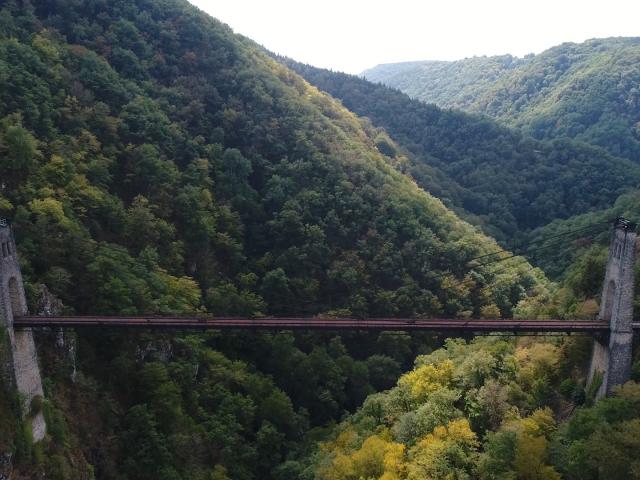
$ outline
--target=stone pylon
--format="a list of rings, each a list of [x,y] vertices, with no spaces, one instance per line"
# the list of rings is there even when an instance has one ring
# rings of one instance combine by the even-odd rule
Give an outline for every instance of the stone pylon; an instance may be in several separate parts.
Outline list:
[[[610,326],[609,334],[594,341],[591,363],[588,381],[589,389],[595,389],[595,400],[609,394],[614,386],[623,384],[630,379],[632,361],[634,276],[636,251],[636,225],[620,217],[615,222],[612,234],[602,293],[599,315],[599,320],[608,322]]]
[[[10,346],[11,354],[6,360],[5,370],[11,373],[9,380],[16,388],[21,399],[24,418],[31,423],[34,442],[43,439],[46,432],[46,425],[42,412],[31,412],[31,403],[34,397],[43,395],[41,379],[36,350],[31,329],[14,330],[13,325],[14,316],[27,314],[27,306],[22,277],[20,270],[14,237],[10,226],[6,220],[0,218],[0,326],[5,329]]]

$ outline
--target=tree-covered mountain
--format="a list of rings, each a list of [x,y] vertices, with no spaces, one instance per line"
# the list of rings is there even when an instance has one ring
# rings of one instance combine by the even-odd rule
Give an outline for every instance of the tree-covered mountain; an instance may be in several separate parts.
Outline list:
[[[581,44],[565,43],[538,54],[519,59],[508,56],[472,58],[454,62],[418,62],[382,65],[363,72],[366,78],[400,89],[415,98],[444,107],[456,107],[471,112],[487,114],[505,124],[519,128],[524,132],[540,139],[568,137],[603,147],[613,154],[640,162],[640,38],[609,38],[589,40]]]
[[[533,252],[529,256],[553,278],[562,278],[564,274],[571,276],[573,269],[580,265],[582,269],[592,269],[597,276],[592,279],[592,285],[588,290],[593,296],[597,295],[599,289],[598,280],[603,271],[603,265],[606,260],[610,231],[606,226],[616,217],[621,216],[637,223],[640,219],[640,192],[636,190],[620,196],[613,205],[609,208],[574,216],[563,220],[557,220],[532,232],[531,239],[536,242],[543,243],[558,236],[570,239],[552,252]],[[598,263],[590,266],[586,263],[588,257],[599,257]],[[571,236],[569,232],[577,232]]]
[[[2,198],[4,213],[13,218],[25,261],[24,270],[30,280],[47,282],[66,305],[80,311],[135,313],[140,311],[207,308],[218,313],[299,313],[302,304],[311,314],[341,308],[358,314],[375,313],[427,314],[459,308],[426,292],[440,291],[444,276],[466,276],[468,259],[493,247],[493,242],[480,235],[393,168],[394,157],[382,155],[356,116],[265,55],[249,40],[234,36],[228,28],[184,5],[170,2],[163,6],[125,1],[106,7],[83,1],[68,9],[68,2],[37,5],[21,24],[7,12],[2,57],[2,139],[5,176]],[[136,267],[151,275],[140,283],[129,275]],[[404,288],[424,294],[399,300]],[[133,292],[123,299],[121,285]],[[164,297],[153,298],[164,284]],[[380,258],[380,248],[390,251]]]
[[[51,291],[68,312],[104,314],[143,314],[286,315],[511,316],[518,303],[541,293],[547,284],[541,272],[516,259],[498,264],[470,261],[497,248],[497,243],[463,221],[397,169],[400,148],[386,137],[386,150],[375,145],[380,132],[263,52],[257,45],[181,0],[57,0],[48,2],[8,1],[0,9],[0,215],[12,218],[32,309]],[[34,402],[32,409],[43,409],[49,425],[49,439],[34,447],[21,424],[14,396],[0,400],[0,453],[12,454],[15,478],[188,479],[299,479],[295,462],[311,429],[336,421],[373,391],[389,388],[417,351],[430,345],[428,339],[413,340],[405,335],[358,336],[350,341],[319,335],[235,336],[84,332],[72,343],[67,336],[45,336],[41,342],[47,402]]]
[[[629,160],[612,156],[602,149],[570,140],[539,141],[517,131],[499,125],[489,118],[447,110],[412,99],[400,92],[380,84],[375,84],[356,76],[325,70],[283,59],[286,63],[320,89],[341,100],[346,107],[359,115],[368,117],[375,127],[384,129],[403,149],[397,150],[388,145],[388,137],[382,133],[375,139],[378,150],[392,154],[407,152],[407,158],[396,162],[398,169],[411,174],[418,184],[451,205],[471,214],[471,219],[497,238],[513,246],[519,244],[518,236],[531,229],[543,226],[557,218],[565,218],[583,212],[609,207],[620,194],[639,185],[640,168]]]
[[[60,0],[33,2],[15,0],[0,5],[0,213],[13,221],[32,311],[109,314],[318,315],[335,316],[592,317],[594,271],[578,261],[565,288],[558,289],[521,257],[498,262],[476,258],[501,251],[496,242],[456,215],[421,185],[505,239],[563,216],[603,208],[640,179],[635,164],[571,141],[539,142],[482,118],[426,107],[397,92],[350,77],[326,75],[342,102],[318,90],[255,44],[181,0]],[[581,366],[589,351],[584,340],[517,343],[502,339],[444,343],[442,338],[397,333],[241,333],[120,331],[39,332],[38,339],[45,397],[32,401],[30,414],[42,410],[49,426],[45,441],[33,445],[19,410],[20,398],[0,374],[0,475],[12,463],[12,479],[205,480],[287,480],[383,478],[516,478],[523,472],[543,472],[547,478],[595,478],[606,467],[604,478],[625,478],[635,465],[615,460],[635,444],[624,439],[636,427],[637,392],[633,384],[602,407],[582,409],[563,435],[557,434],[548,406],[559,412],[591,401]],[[598,455],[606,435],[613,431],[607,458]],[[0,358],[7,355],[6,342],[0,342]]]
[[[471,111],[479,92],[489,89],[511,71],[526,63],[531,57],[520,58],[509,55],[499,56],[489,56],[471,57],[456,61],[416,61],[385,64],[381,64],[362,72],[361,76],[374,83],[380,83],[390,86],[426,103],[435,104],[444,108],[452,108]]]

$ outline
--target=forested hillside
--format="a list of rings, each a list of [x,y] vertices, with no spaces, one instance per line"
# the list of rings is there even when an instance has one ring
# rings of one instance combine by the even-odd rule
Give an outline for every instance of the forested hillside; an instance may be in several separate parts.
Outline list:
[[[5,183],[2,202],[4,213],[13,219],[29,280],[47,282],[66,305],[79,311],[131,313],[154,310],[196,310],[203,305],[215,313],[292,313],[305,304],[312,314],[339,307],[357,313],[396,311],[409,315],[433,313],[456,303],[453,297],[439,300],[425,291],[439,289],[445,275],[465,276],[469,258],[494,247],[492,242],[480,235],[392,168],[397,147],[391,144],[391,156],[382,155],[355,116],[261,53],[250,41],[234,36],[226,27],[177,2],[162,7],[123,2],[97,12],[92,2],[81,2],[68,12],[64,2],[36,8],[33,19],[5,25],[2,101]],[[400,288],[425,292],[399,301]],[[35,31],[15,26],[29,24],[43,27]],[[388,245],[389,255],[379,256],[382,245]],[[194,23],[181,31],[178,21]],[[130,276],[132,268],[148,274]],[[478,311],[484,303],[468,306]],[[133,11],[122,13],[122,4]]]
[[[353,77],[278,61],[267,51],[182,0],[58,0],[31,3],[17,0],[0,3],[0,215],[13,221],[31,311],[133,315],[141,314],[278,315],[446,317],[594,318],[609,216],[621,213],[635,215],[640,166],[598,148],[569,140],[537,141],[488,119],[423,104],[396,91]],[[0,477],[10,470],[12,480],[258,480],[579,479],[633,478],[639,468],[631,457],[638,445],[639,387],[631,382],[594,407],[594,390],[585,387],[585,367],[591,346],[588,338],[447,340],[440,336],[351,332],[198,332],[87,330],[37,333],[45,396],[33,400],[30,414],[43,411],[49,429],[45,441],[34,444],[19,410],[20,398],[0,374]],[[521,256],[495,262],[501,249],[490,236],[460,218],[452,209],[514,246],[532,234],[543,244],[569,231],[590,232],[566,242],[570,256],[538,260],[564,283],[556,286]],[[0,358],[9,354],[0,342]]]
[[[635,190],[618,198],[610,208],[574,216],[565,220],[557,220],[533,232],[531,236],[532,240],[538,242],[544,242],[548,239],[564,235],[568,232],[577,232],[573,240],[561,245],[550,254],[546,251],[539,255],[536,251],[529,256],[546,272],[554,278],[558,278],[578,267],[596,272],[602,273],[606,260],[610,231],[597,226],[604,225],[613,218],[620,216],[636,221],[640,216],[640,192]],[[596,295],[600,287],[598,277],[591,278],[592,285],[587,289],[592,295]],[[596,259],[598,263],[588,264]]]
[[[640,38],[609,38],[590,40],[580,44],[566,43],[547,50],[537,55],[514,60],[511,56],[473,58],[454,62],[413,62],[409,64],[382,65],[363,72],[366,78],[400,89],[415,98],[444,107],[457,107],[467,111],[486,114],[497,119],[503,124],[521,128],[523,132],[540,139],[568,137],[603,147],[613,154],[640,162]]]
[[[637,478],[638,464],[633,453],[640,444],[640,386],[633,382],[617,388],[613,397],[601,401],[594,407],[580,407],[567,421],[559,425],[549,406],[569,406],[567,399],[577,404],[590,403],[591,392],[586,392],[569,377],[561,383],[562,397],[549,400],[549,388],[587,356],[589,342],[575,341],[562,344],[521,342],[515,349],[511,342],[482,339],[468,344],[452,339],[444,348],[417,358],[415,368],[401,377],[396,386],[385,392],[369,396],[360,409],[337,427],[332,439],[323,443],[312,464],[318,480],[378,479],[391,480],[454,479],[493,479],[569,480]]]
[[[62,304],[48,297],[49,304],[70,312],[104,314],[177,314],[206,312],[216,315],[286,315],[511,316],[521,300],[532,301],[547,289],[544,275],[519,259],[494,265],[470,260],[497,249],[496,243],[459,218],[395,167],[407,161],[395,143],[386,137],[386,149],[375,146],[379,132],[269,56],[248,39],[234,35],[229,28],[180,0],[57,1],[47,2],[4,2],[0,13],[0,214],[13,220],[32,311],[44,300],[44,284]],[[356,336],[345,340],[322,335],[165,335],[145,333],[91,332],[74,338],[45,334],[40,341],[46,401],[31,406],[45,411],[50,438],[34,447],[20,422],[14,397],[0,401],[0,453],[11,453],[15,479],[46,477],[56,479],[298,479],[303,464],[297,461],[319,430],[358,406],[369,393],[391,387],[415,355],[438,342],[404,335]]]
[[[520,58],[509,55],[473,57],[455,61],[419,61],[385,64],[378,65],[362,72],[361,76],[374,83],[380,83],[390,86],[426,103],[435,104],[444,108],[453,108],[463,110],[471,110],[477,98],[479,92],[490,88],[512,70],[526,63],[532,56]]]
[[[393,89],[356,77],[283,60],[314,85],[341,100],[346,107],[358,114],[369,118],[375,127],[383,129],[408,152],[407,161],[395,163],[398,169],[408,173],[424,188],[450,204],[472,215],[471,219],[484,227],[487,232],[513,246],[519,243],[519,236],[534,228],[542,226],[556,219],[610,206],[620,194],[639,185],[640,169],[631,161],[607,154],[604,150],[566,139],[551,141],[537,141],[515,130],[506,128],[487,118],[427,105]],[[375,141],[380,152],[395,152],[387,143],[387,136],[381,133]]]

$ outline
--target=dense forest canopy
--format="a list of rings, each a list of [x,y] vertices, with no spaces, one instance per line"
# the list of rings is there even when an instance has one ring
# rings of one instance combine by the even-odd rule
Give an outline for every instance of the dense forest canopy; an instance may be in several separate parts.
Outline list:
[[[382,64],[363,71],[360,76],[374,83],[381,83],[397,89],[416,99],[445,108],[453,108],[461,110],[471,110],[478,91],[482,89],[488,89],[503,78],[511,70],[521,66],[533,57],[519,58],[509,55],[471,57],[456,61],[415,61],[396,63]]]
[[[263,52],[258,46],[181,0],[58,1],[48,2],[4,1],[0,12],[0,164],[4,176],[0,193],[0,214],[13,220],[32,311],[44,297],[66,312],[127,315],[146,314],[285,315],[512,316],[522,301],[530,302],[548,290],[544,275],[521,258],[493,265],[470,260],[498,249],[496,242],[463,221],[396,168],[400,147],[388,139],[389,152],[380,152],[370,125]],[[393,334],[339,338],[332,335],[197,336],[94,332],[41,338],[46,401],[31,406],[46,413],[49,440],[34,446],[20,421],[17,398],[3,398],[0,404],[0,451],[11,453],[16,478],[34,478],[220,479],[298,478],[315,431],[353,410],[372,392],[390,388],[415,355],[439,344],[437,339]]]
[[[633,382],[617,388],[612,397],[601,401],[595,406],[579,408],[569,419],[572,404],[591,403],[590,396],[569,377],[560,383],[561,397],[549,396],[550,389],[560,375],[576,366],[589,350],[588,342],[542,343],[525,341],[516,346],[504,340],[480,339],[468,344],[458,340],[450,340],[444,348],[417,358],[415,368],[401,377],[394,388],[368,397],[360,409],[336,428],[333,437],[322,444],[312,462],[315,478],[321,480],[346,480],[368,478],[391,480],[452,479],[514,479],[533,480],[637,478],[637,464],[633,452],[640,444],[640,386]],[[566,413],[554,416],[550,406]],[[558,417],[566,421],[559,425]]]
[[[490,119],[425,104],[393,89],[354,76],[325,70],[283,59],[286,63],[320,89],[341,100],[345,106],[358,114],[369,118],[375,127],[383,129],[404,149],[408,156],[395,163],[398,169],[411,175],[419,185],[447,202],[495,237],[513,247],[519,244],[528,230],[543,226],[555,219],[609,207],[620,194],[639,185],[640,168],[629,160],[612,156],[602,149],[566,139],[539,142],[513,129],[504,128]],[[376,138],[376,145],[381,152],[395,152],[388,144],[388,136],[382,132]]]
[[[387,87],[279,59],[182,0],[9,0],[0,4],[0,215],[13,221],[31,310],[124,315],[149,314],[402,316],[593,318],[607,234],[573,245],[570,260],[537,259],[564,283],[558,287],[523,257],[481,261],[503,251],[486,232],[511,241],[536,237],[544,242],[558,234],[618,214],[636,212],[639,166],[602,149],[568,140],[539,141],[484,118],[425,105]],[[11,463],[13,479],[205,480],[440,479],[631,479],[638,465],[623,460],[638,446],[639,386],[629,382],[612,398],[593,406],[594,389],[585,388],[584,366],[591,346],[586,338],[537,341],[494,338],[469,341],[400,333],[206,333],[89,331],[43,332],[37,334],[45,397],[33,400],[29,414],[43,411],[49,429],[45,441],[34,444],[20,412],[20,398],[0,375],[0,471]],[[7,354],[6,343],[0,342],[0,359]],[[570,422],[557,423],[576,409]],[[461,220],[458,212],[485,230]]]
[[[640,38],[622,38],[592,39],[580,44],[566,43],[549,49],[537,55],[530,55],[520,59],[509,56],[475,57],[453,62],[416,62],[380,65],[362,73],[367,79],[397,88],[417,99],[444,107],[453,107],[494,117],[504,124],[517,127],[538,139],[572,138],[602,147],[614,155],[626,157],[636,162],[640,161]]]
[[[12,16],[11,6],[4,9],[2,112],[3,167],[9,173],[1,196],[5,215],[12,216],[25,261],[24,270],[30,282],[45,282],[69,307],[80,311],[133,313],[207,310],[225,314],[315,313],[337,309],[354,314],[419,314],[476,312],[493,300],[489,297],[471,304],[468,295],[452,293],[440,298],[442,281],[456,281],[475,275],[466,264],[473,257],[496,246],[392,168],[393,159],[380,153],[356,117],[262,53],[251,41],[233,35],[227,27],[178,2],[139,4],[126,1],[106,4],[89,2],[36,4],[31,15]],[[479,267],[472,282],[480,291],[492,279],[490,269]]]
[[[544,242],[548,239],[565,235],[569,232],[577,233],[568,237],[572,240],[558,246],[552,254],[545,252],[539,256],[535,251],[529,256],[546,272],[553,278],[559,278],[570,273],[573,269],[582,264],[590,257],[598,257],[600,265],[588,268],[595,272],[602,273],[610,238],[610,230],[590,226],[597,225],[604,225],[612,219],[620,216],[637,220],[640,212],[640,192],[635,190],[618,198],[610,208],[574,216],[564,220],[557,220],[532,232],[531,237],[535,242]],[[590,289],[592,295],[596,295],[600,287],[595,279]]]

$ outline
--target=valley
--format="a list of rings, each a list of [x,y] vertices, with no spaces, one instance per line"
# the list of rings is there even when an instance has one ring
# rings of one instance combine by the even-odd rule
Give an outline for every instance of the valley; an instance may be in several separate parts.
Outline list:
[[[447,331],[413,331],[417,322],[446,317],[467,322],[537,320],[592,322],[598,312],[614,218],[640,219],[636,90],[636,39],[609,39],[562,45],[534,57],[491,57],[375,68],[361,77],[313,67],[275,54],[183,0],[0,1],[0,217],[10,220],[30,315],[60,317],[179,318],[306,319],[406,319],[408,330],[280,330],[63,328],[34,328],[43,392],[26,407],[9,374],[0,375],[0,479],[226,480],[635,479],[639,470],[632,452],[640,443],[640,363],[634,361],[628,382],[597,402],[598,382],[587,382],[593,339],[588,335],[475,337]],[[0,361],[6,371],[12,346],[5,302],[1,300]],[[41,414],[47,423],[45,439],[35,440],[28,420]]]

